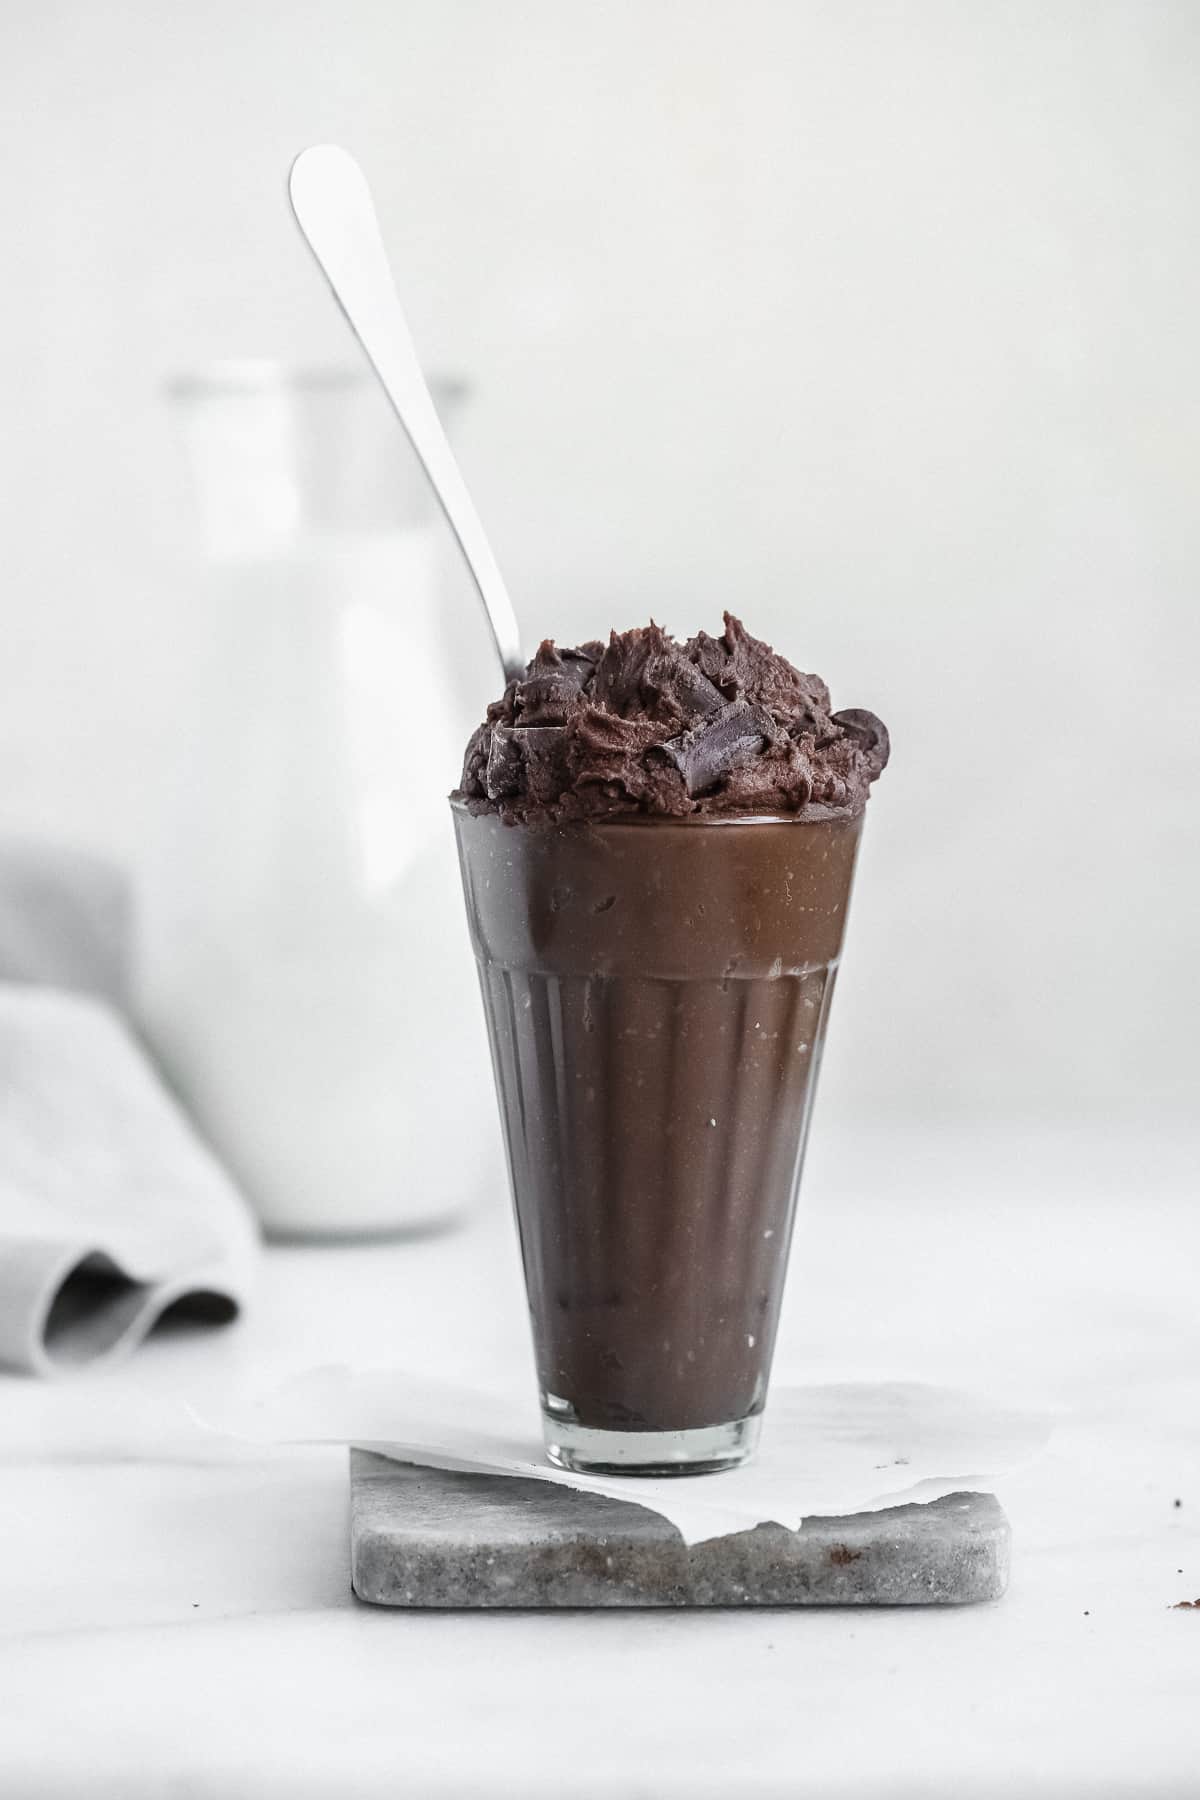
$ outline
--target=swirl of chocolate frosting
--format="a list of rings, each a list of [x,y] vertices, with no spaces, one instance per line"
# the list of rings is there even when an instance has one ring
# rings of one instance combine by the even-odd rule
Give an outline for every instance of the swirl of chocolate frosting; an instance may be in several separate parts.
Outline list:
[[[859,812],[889,757],[888,731],[875,715],[860,709],[832,712],[829,691],[821,678],[800,672],[727,612],[721,637],[701,633],[681,645],[654,623],[568,650],[544,641],[522,676],[511,682],[469,741],[457,797],[515,823],[555,822],[633,813],[663,816]]]

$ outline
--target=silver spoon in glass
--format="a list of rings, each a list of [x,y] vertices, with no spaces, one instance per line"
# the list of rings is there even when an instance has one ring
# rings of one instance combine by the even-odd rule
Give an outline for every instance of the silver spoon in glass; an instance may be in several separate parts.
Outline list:
[[[508,592],[434,406],[396,291],[367,181],[355,160],[339,146],[317,145],[300,152],[289,171],[289,195],[295,217],[344,314],[373,367],[422,466],[461,549],[486,612],[506,681],[524,672],[519,627]]]

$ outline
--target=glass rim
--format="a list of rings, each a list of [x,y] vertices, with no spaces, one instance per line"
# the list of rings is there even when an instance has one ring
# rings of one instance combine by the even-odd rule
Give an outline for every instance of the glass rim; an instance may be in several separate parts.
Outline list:
[[[358,389],[372,385],[376,378],[370,365],[346,363],[310,363],[270,357],[231,357],[214,359],[168,373],[161,384],[171,399],[203,398],[234,394],[250,394],[276,390],[303,393]],[[462,400],[470,390],[466,378],[450,372],[427,373],[427,381],[435,399],[447,402]]]
[[[779,824],[800,826],[827,823],[860,823],[865,813],[865,801],[862,808],[855,810],[812,803],[796,812],[782,813],[751,812],[699,813],[680,815],[625,812],[556,821],[549,829],[569,829],[580,827],[601,831],[609,828],[629,826],[641,829],[676,827],[692,830],[710,826],[728,827]],[[455,790],[448,797],[451,809],[474,817],[491,817],[503,822],[500,810],[486,802],[474,801]],[[523,822],[505,828],[546,830],[548,825]]]

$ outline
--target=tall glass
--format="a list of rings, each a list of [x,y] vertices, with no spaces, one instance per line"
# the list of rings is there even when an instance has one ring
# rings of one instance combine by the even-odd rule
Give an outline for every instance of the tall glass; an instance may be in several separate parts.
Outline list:
[[[691,1473],[734,1465],[752,1451],[766,1397],[804,1149],[859,842],[859,818],[620,819],[550,828],[515,826],[456,801],[454,813],[470,927],[480,974],[528,1292],[548,1454],[561,1466],[598,1472]]]
[[[463,1120],[458,1100],[465,1071],[486,1070],[486,1050],[465,961],[453,852],[445,831],[445,786],[494,679],[486,634],[465,583],[449,584],[441,550],[447,539],[416,461],[372,377],[356,371],[294,371],[267,364],[228,364],[176,381],[170,399],[190,478],[196,537],[188,692],[162,782],[161,830],[148,899],[142,990],[144,1020],[170,1074],[274,1235],[337,1236],[421,1228],[458,1215],[479,1193],[498,1146],[484,1123]],[[463,395],[460,386],[441,384],[435,394],[451,422]]]

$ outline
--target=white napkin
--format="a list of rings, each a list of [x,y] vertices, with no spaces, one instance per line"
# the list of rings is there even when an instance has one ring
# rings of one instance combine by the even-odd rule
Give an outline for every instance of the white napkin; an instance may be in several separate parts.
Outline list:
[[[58,1373],[132,1347],[169,1306],[215,1321],[234,1317],[247,1293],[254,1260],[255,1233],[239,1195],[160,1084],[123,1023],[101,1001],[48,989],[0,987],[0,1365],[40,1374]]]
[[[163,1088],[118,1011],[129,998],[133,909],[128,883],[120,869],[87,852],[6,839],[0,846],[0,1366],[47,1375],[118,1354],[136,1343],[169,1306],[215,1321],[234,1316],[248,1290],[256,1234],[240,1197]]]
[[[208,1410],[201,1421],[212,1429],[261,1443],[347,1442],[417,1464],[540,1479],[644,1505],[674,1523],[686,1542],[693,1543],[772,1521],[797,1530],[806,1516],[843,1516],[986,1486],[1045,1445],[1049,1425],[1037,1415],[1005,1408],[959,1390],[909,1382],[851,1382],[772,1389],[758,1455],[743,1467],[711,1476],[656,1478],[583,1476],[551,1468],[540,1447],[536,1414],[506,1395],[439,1384],[406,1370],[310,1370],[266,1395]]]
[[[123,1021],[104,1001],[124,1002],[128,995],[132,908],[127,884],[117,869],[86,853],[10,841],[0,847],[0,1366],[42,1374],[55,1373],[129,1349],[171,1305],[217,1321],[237,1313],[247,1290],[256,1236],[241,1199],[162,1087]]]

